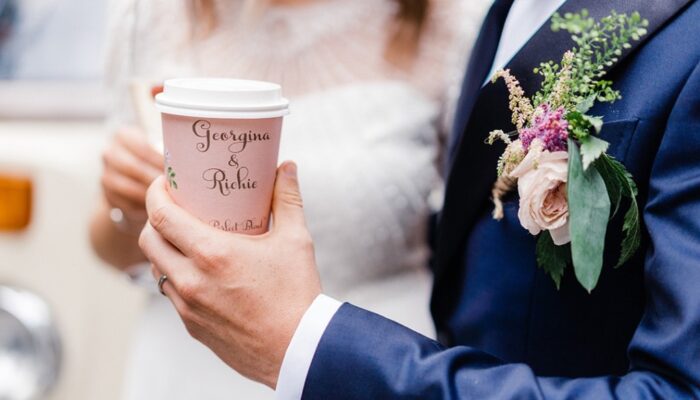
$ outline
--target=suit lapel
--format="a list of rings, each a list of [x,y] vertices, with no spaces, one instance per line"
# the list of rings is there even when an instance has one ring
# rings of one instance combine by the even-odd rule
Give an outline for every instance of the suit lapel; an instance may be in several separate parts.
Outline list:
[[[461,280],[447,274],[461,274],[462,267],[453,264],[461,260],[464,242],[477,216],[482,213],[489,200],[490,189],[496,178],[496,162],[503,148],[485,145],[484,141],[489,131],[495,129],[509,130],[514,128],[510,121],[510,112],[508,108],[508,94],[502,82],[495,85],[489,84],[480,90],[467,121],[463,121],[462,134],[457,146],[448,179],[445,204],[442,212],[437,233],[437,249],[435,261],[436,285],[433,298],[433,311],[435,315],[444,315],[454,303],[449,297],[455,294],[440,285],[452,285]],[[643,41],[635,42],[608,70],[614,68],[632,53],[685,6],[695,0],[569,0],[560,7],[558,13],[577,12],[585,8],[593,18],[600,19],[614,10],[620,13],[631,13],[636,11],[649,20],[648,32]],[[542,80],[532,70],[542,62],[550,60],[559,61],[565,51],[575,46],[566,32],[552,32],[547,21],[506,66],[520,81],[528,97],[536,92]]]
[[[514,0],[497,0],[490,9],[482,25],[476,42],[472,50],[472,55],[463,81],[457,108],[460,112],[456,116],[450,139],[448,151],[448,159],[451,160],[457,147],[456,143],[461,137],[470,116],[471,111],[478,97],[481,87],[492,66],[484,60],[492,60],[495,56],[506,18]]]

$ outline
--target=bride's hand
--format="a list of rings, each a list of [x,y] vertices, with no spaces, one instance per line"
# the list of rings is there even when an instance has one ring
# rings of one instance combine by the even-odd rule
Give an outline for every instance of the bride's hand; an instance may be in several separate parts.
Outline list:
[[[148,192],[147,205],[150,223],[141,234],[140,246],[152,263],[154,276],[158,279],[164,273],[167,277],[163,289],[174,305],[191,335],[209,347],[224,361],[243,375],[274,388],[286,350],[302,316],[321,291],[314,255],[312,240],[306,227],[294,163],[285,163],[278,169],[273,200],[274,225],[268,233],[258,236],[239,235],[218,230],[203,223],[174,204],[166,190],[165,180],[161,177],[154,182]]]
[[[101,178],[101,184],[105,198],[111,208],[119,208],[129,220],[139,220],[143,223],[146,217],[145,208],[145,198],[147,189],[156,177],[163,173],[163,156],[156,151],[147,141],[145,135],[137,129],[127,127],[119,130],[102,155],[104,168]]]

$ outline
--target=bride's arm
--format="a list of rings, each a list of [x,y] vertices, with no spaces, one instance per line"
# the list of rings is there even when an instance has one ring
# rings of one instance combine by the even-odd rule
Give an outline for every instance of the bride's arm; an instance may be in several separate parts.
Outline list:
[[[107,201],[103,198],[93,212],[90,223],[90,239],[93,249],[98,256],[104,261],[120,270],[125,270],[131,266],[146,261],[145,257],[138,246],[138,233],[136,228],[131,232],[119,229],[110,216],[112,209],[108,206]]]
[[[146,221],[145,196],[149,185],[163,170],[163,157],[148,142],[144,134],[135,129],[122,129],[116,135],[103,154],[104,168],[101,178],[101,183],[103,195],[96,207],[90,222],[90,237],[93,248],[100,258],[121,270],[146,260],[138,246],[138,236]]]

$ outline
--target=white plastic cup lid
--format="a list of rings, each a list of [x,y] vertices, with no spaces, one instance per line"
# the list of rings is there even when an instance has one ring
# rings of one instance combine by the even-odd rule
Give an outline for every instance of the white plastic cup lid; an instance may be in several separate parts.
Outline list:
[[[269,118],[280,117],[288,114],[289,103],[287,99],[283,98],[280,85],[262,81],[214,78],[182,78],[165,80],[163,92],[156,96],[156,104],[162,113],[197,117],[220,118]]]

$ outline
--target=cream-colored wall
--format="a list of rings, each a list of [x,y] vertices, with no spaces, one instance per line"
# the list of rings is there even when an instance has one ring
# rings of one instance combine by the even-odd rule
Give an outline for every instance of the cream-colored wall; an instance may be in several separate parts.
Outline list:
[[[57,387],[46,400],[110,400],[119,399],[127,347],[133,324],[143,298],[141,292],[96,259],[89,248],[87,225],[90,211],[99,192],[100,152],[106,136],[103,125],[98,122],[54,122],[0,121],[0,173],[19,172],[30,176],[34,183],[33,221],[28,230],[19,234],[0,233],[0,284],[16,284],[35,291],[48,301],[55,312],[64,346],[63,370]]]

